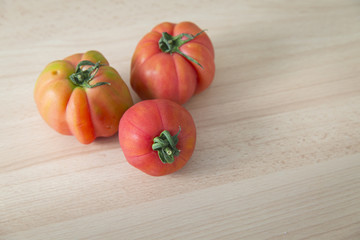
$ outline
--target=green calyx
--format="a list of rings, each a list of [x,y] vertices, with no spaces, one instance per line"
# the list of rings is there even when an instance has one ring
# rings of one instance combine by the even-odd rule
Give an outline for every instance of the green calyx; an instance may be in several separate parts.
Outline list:
[[[171,136],[170,132],[166,130],[163,131],[159,136],[154,138],[153,141],[152,149],[158,152],[159,157],[161,161],[161,162],[170,164],[174,162],[174,156],[178,156],[180,152],[181,151],[176,148],[176,144],[178,143],[178,136],[181,130],[180,126],[177,134],[173,136]]]
[[[106,82],[99,82],[93,85],[89,84],[93,79],[101,66],[100,62],[94,63],[90,61],[86,60],[84,60],[79,63],[76,68],[75,73],[71,74],[69,77],[73,84],[83,87],[88,88],[92,88],[103,85],[110,85],[110,83]],[[84,66],[92,66],[84,71],[81,67]]]
[[[162,52],[173,54],[171,53],[177,53],[181,55],[187,59],[195,63],[201,67],[202,68],[204,67],[197,61],[191,57],[181,52],[179,48],[184,44],[192,40],[202,33],[207,30],[203,30],[195,35],[183,33],[176,36],[173,36],[163,31],[162,36],[159,41],[159,47]],[[183,40],[181,39],[185,36],[187,39]]]

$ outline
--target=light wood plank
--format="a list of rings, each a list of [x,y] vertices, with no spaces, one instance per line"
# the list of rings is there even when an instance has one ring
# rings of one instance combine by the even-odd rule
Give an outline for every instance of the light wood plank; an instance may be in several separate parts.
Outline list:
[[[0,240],[31,239],[270,239],[360,239],[360,80],[360,3],[354,0],[286,1],[242,1],[143,1],[38,1],[0,0],[0,66],[1,71],[0,98],[1,109],[0,140]],[[206,30],[215,47],[216,71],[215,80],[208,90],[193,97],[185,106],[195,119],[198,136],[194,156],[183,169],[169,176],[154,178],[137,171],[126,162],[116,136],[100,139],[89,145],[81,145],[73,137],[59,135],[47,126],[38,113],[33,98],[33,90],[36,79],[47,63],[75,53],[95,49],[101,51],[129,86],[130,61],[137,42],[154,26],[163,21],[179,22],[190,19]],[[135,102],[141,101],[131,89]]]

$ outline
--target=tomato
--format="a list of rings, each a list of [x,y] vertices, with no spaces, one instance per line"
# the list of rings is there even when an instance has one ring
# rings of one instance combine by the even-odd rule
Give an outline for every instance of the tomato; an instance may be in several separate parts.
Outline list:
[[[132,58],[131,67],[131,86],[141,99],[152,99],[159,98],[172,100],[180,104],[187,102],[193,95],[199,93],[207,88],[212,82],[215,74],[214,49],[209,37],[196,24],[189,22],[183,22],[176,24],[165,22],[155,27],[141,39],[136,48]]]
[[[123,114],[133,103],[128,87],[115,69],[110,66],[108,62],[102,54],[96,51],[89,51],[82,54],[75,54],[68,57],[63,60],[54,61],[47,65],[38,78],[35,85],[34,96],[37,107],[42,117],[47,123],[51,127],[61,134],[70,135],[74,135],[80,143],[87,144],[93,142],[96,137],[107,137],[113,135],[117,132],[120,119]]]
[[[119,141],[123,152],[128,162],[135,167],[148,174],[154,176],[159,176],[172,173],[183,167],[188,161],[194,150],[196,139],[196,131],[194,122],[192,117],[188,111],[180,105],[169,100],[160,99],[142,101],[136,104],[127,110],[120,121],[119,128]]]

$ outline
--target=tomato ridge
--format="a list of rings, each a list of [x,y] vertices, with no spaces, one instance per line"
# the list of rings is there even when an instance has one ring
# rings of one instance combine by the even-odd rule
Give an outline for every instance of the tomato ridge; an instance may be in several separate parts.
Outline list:
[[[176,75],[176,84],[175,84],[177,88],[175,92],[176,92],[177,101],[180,101],[180,91],[179,93],[180,85],[179,87],[180,82],[179,75],[178,76],[179,70],[178,72],[178,67],[175,61],[176,61],[174,57],[175,56],[172,56],[173,62],[174,67]]]
[[[128,119],[124,119],[128,122],[127,123],[131,125],[138,130],[144,135],[144,137],[148,138],[150,141],[152,137],[151,134],[150,134],[146,132],[142,129],[140,128],[135,124]]]

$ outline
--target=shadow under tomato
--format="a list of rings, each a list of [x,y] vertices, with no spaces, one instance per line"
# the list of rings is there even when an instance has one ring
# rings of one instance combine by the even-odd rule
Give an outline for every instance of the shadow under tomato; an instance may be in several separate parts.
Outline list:
[[[120,147],[118,137],[118,133],[117,133],[112,136],[108,137],[100,137],[96,138],[92,144],[101,145],[118,145],[120,149]]]

